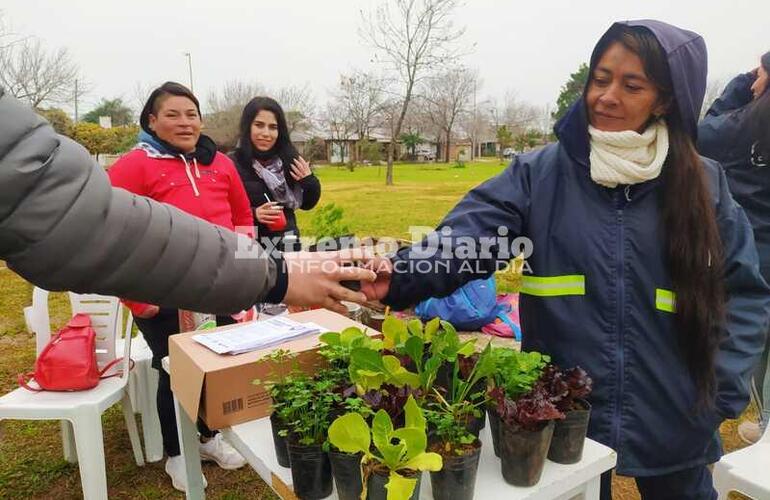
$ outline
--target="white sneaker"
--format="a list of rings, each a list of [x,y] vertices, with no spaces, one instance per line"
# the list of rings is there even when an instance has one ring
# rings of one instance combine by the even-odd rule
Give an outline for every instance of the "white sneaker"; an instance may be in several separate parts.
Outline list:
[[[200,444],[200,455],[202,460],[215,461],[221,469],[231,470],[238,469],[242,467],[246,464],[246,460],[230,445],[224,441],[221,434],[216,434],[213,438]]]
[[[186,492],[186,473],[185,464],[182,455],[176,455],[178,456],[168,457],[165,466],[165,471],[171,478],[173,487],[177,490],[182,492]],[[205,476],[202,476],[203,485],[206,489],[207,483]]]

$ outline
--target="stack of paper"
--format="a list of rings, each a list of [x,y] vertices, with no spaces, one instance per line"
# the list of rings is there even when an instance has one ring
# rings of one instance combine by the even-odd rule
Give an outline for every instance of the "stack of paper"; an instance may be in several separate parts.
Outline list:
[[[307,335],[317,334],[327,330],[314,323],[299,323],[285,317],[277,316],[266,320],[248,323],[222,331],[194,335],[193,339],[215,352],[219,354],[238,354],[266,348]]]

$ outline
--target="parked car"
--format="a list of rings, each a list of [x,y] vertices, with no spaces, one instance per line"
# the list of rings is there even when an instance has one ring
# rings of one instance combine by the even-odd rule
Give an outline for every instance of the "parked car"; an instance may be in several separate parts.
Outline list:
[[[503,150],[503,157],[507,159],[513,159],[513,158],[516,154],[516,153],[513,148],[508,147]]]

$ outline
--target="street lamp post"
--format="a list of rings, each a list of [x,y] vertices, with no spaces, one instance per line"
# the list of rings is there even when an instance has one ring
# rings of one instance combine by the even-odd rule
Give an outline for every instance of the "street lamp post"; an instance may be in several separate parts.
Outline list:
[[[190,87],[190,91],[194,93],[193,82],[193,74],[192,70],[191,53],[189,52],[184,52],[185,57],[186,56],[188,63],[189,77]]]

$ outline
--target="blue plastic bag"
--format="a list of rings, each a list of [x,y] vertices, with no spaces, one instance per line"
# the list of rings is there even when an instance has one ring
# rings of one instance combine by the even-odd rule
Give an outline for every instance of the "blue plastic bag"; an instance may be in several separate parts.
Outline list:
[[[476,280],[469,282],[448,296],[441,298],[430,298],[418,304],[415,309],[415,314],[424,321],[437,317],[449,322],[459,330],[477,330],[494,321],[497,316],[498,310],[496,300],[496,285],[494,275],[488,278]]]

